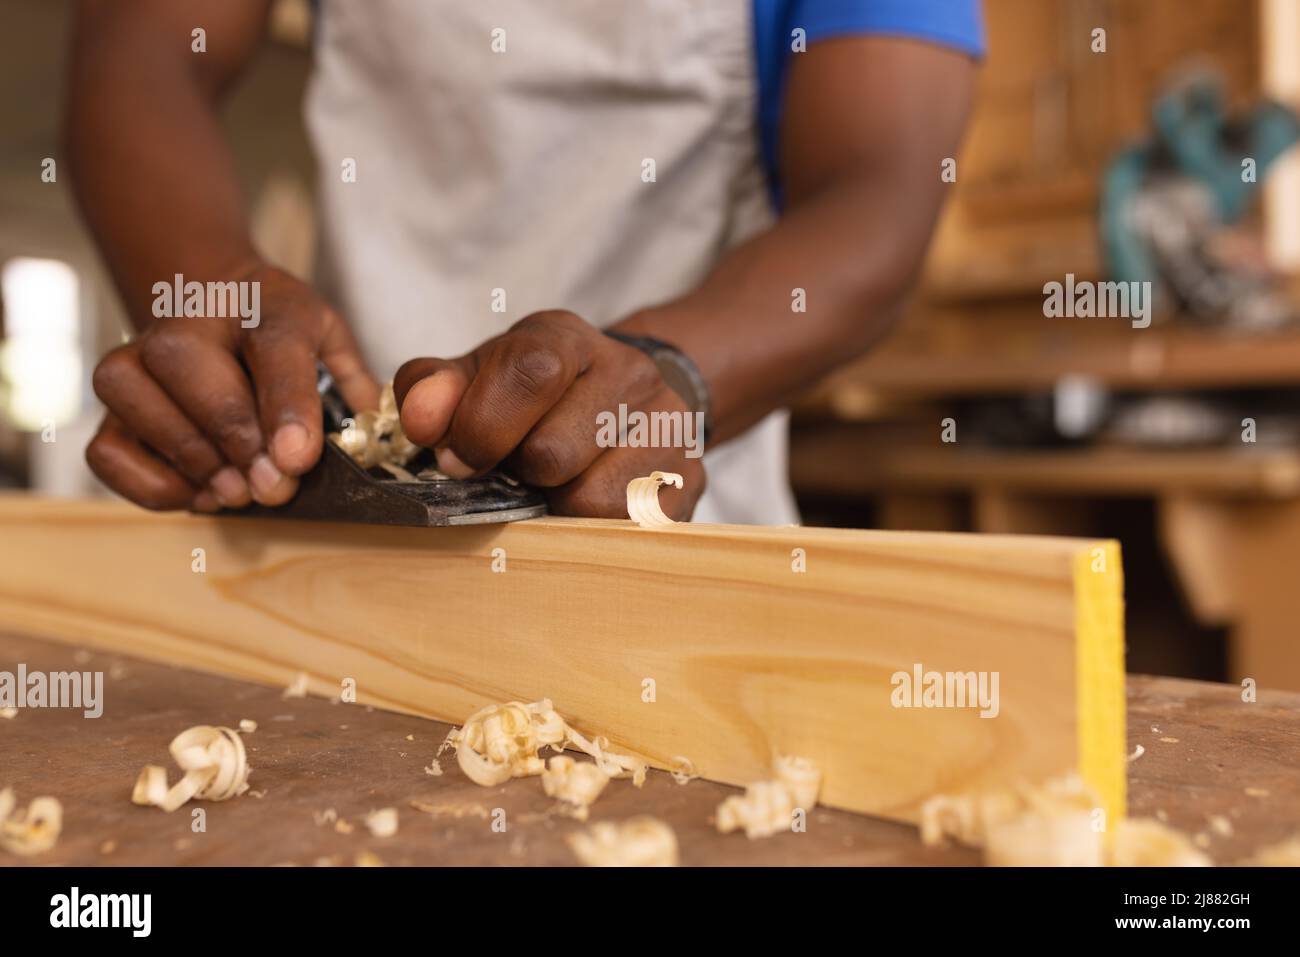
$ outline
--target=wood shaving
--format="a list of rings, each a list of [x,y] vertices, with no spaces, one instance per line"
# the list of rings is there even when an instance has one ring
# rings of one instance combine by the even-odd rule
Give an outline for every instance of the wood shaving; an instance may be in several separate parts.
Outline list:
[[[627,507],[629,518],[642,528],[660,528],[669,527],[675,524],[661,509],[658,499],[658,489],[665,484],[680,489],[684,486],[681,474],[655,471],[647,477],[635,478],[628,483],[626,490]]]
[[[1267,789],[1252,787],[1247,787],[1243,790],[1247,796],[1261,798],[1270,796],[1271,792]]]
[[[1127,759],[1130,763],[1142,757],[1145,752],[1144,746],[1138,743],[1133,754],[1129,755]]]
[[[286,687],[282,693],[282,699],[299,698],[306,698],[308,691],[309,676],[303,672],[298,672],[290,685]],[[281,720],[281,716],[275,716],[272,720]],[[286,720],[292,720],[291,716]]]
[[[365,823],[372,836],[379,838],[391,837],[397,833],[399,821],[397,808],[385,808],[369,813],[365,819]]]
[[[985,863],[996,866],[1097,866],[1103,863],[1104,834],[1093,829],[1094,796],[1076,773],[1037,787],[1026,786],[974,795],[938,795],[926,801],[921,807],[921,839],[929,847],[951,839],[967,846],[985,849]]]
[[[360,867],[385,867],[386,865],[382,859],[372,852],[367,850],[363,850],[356,855],[355,862],[355,866]]]
[[[355,828],[351,823],[344,819],[340,818],[334,822],[334,829],[337,833],[346,835],[354,832]]]
[[[98,849],[99,853],[102,855],[110,855],[116,851],[118,845],[116,841],[111,839],[103,841]]]
[[[543,789],[548,796],[572,805],[578,810],[574,816],[581,820],[586,820],[589,807],[599,796],[610,780],[610,776],[592,762],[578,762],[566,755],[558,755],[550,758],[542,775]]]
[[[425,773],[431,776],[442,776],[443,770],[439,761],[435,756],[430,765],[424,768]]]
[[[1097,799],[1078,775],[1069,775],[1036,788],[1025,788],[1020,791],[1021,810],[1007,820],[995,814],[987,824],[985,839],[985,864],[993,866],[1101,866],[1104,862],[1104,833],[1093,825]]]
[[[18,709],[14,707],[7,707],[3,708],[0,708],[0,719],[10,720],[16,717],[18,713]]]
[[[1179,739],[1175,737],[1165,736],[1158,739],[1163,743],[1173,744],[1174,743],[1179,743]]]
[[[418,800],[412,800],[408,804],[414,809],[438,817],[449,816],[457,819],[469,816],[477,817],[486,820],[492,815],[490,809],[481,804],[461,804],[451,805],[445,804],[437,805]]]
[[[170,813],[192,799],[222,801],[235,797],[248,789],[247,780],[251,771],[248,765],[245,747],[237,731],[226,727],[196,726],[178,734],[168,747],[173,759],[185,774],[174,786],[168,789],[166,769],[151,764],[142,770],[135,785],[131,801],[138,805],[159,807]]]
[[[1211,866],[1211,860],[1195,848],[1187,836],[1153,819],[1121,819],[1115,826],[1107,861],[1111,866],[1126,867],[1190,867]]]
[[[546,768],[537,751],[549,744],[557,751],[571,745],[594,758],[596,766],[611,778],[631,777],[635,786],[640,787],[644,782],[647,766],[644,761],[608,750],[608,740],[599,736],[589,740],[566,723],[554,709],[549,698],[529,704],[511,702],[501,705],[489,705],[470,716],[461,728],[450,733],[448,739],[455,747],[459,766],[472,781],[486,787],[499,785],[513,777],[539,776]]]
[[[809,811],[816,805],[822,778],[821,771],[814,763],[807,759],[789,755],[782,755],[775,758],[774,767],[777,780],[785,785],[792,793],[796,807]]]
[[[7,787],[0,791],[0,849],[21,856],[30,856],[50,850],[57,843],[62,827],[62,805],[56,798],[45,796],[32,799],[25,809],[18,810],[13,788]]]
[[[329,433],[329,438],[362,468],[381,467],[400,480],[411,481],[416,479],[404,468],[421,450],[405,436],[400,425],[400,416],[396,401],[392,381],[382,388],[379,411],[364,411],[354,415],[352,426],[342,432]]]
[[[313,812],[313,820],[316,826],[320,827],[327,823],[331,823],[337,820],[338,816],[335,808],[329,808],[322,812]]]
[[[1260,849],[1251,857],[1240,863],[1245,866],[1276,867],[1300,867],[1300,833],[1287,839]]]
[[[815,806],[821,782],[821,771],[809,760],[792,756],[779,756],[774,763],[775,779],[756,782],[748,786],[743,796],[735,795],[726,798],[715,811],[715,826],[721,834],[743,829],[749,839],[765,837],[791,829],[794,814],[797,808],[807,812]]]
[[[255,732],[258,726],[256,721],[249,719],[241,719],[239,722],[239,729],[242,734],[249,734]]]
[[[692,761],[688,758],[683,756],[674,756],[673,765],[670,772],[675,782],[679,785],[684,785],[700,777],[696,771]]]
[[[1222,815],[1210,815],[1208,819],[1211,829],[1218,835],[1222,837],[1231,837],[1235,831],[1231,821],[1226,817]]]
[[[566,836],[566,842],[580,862],[587,866],[612,867],[669,867],[678,865],[678,844],[674,833],[669,826],[652,817],[639,816],[620,823],[599,822],[582,832]]]

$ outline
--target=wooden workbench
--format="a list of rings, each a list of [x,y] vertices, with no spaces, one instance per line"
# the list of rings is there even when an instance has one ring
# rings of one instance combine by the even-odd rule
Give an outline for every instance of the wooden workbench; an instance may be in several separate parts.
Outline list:
[[[0,864],[228,865],[351,864],[366,850],[390,865],[572,864],[563,836],[583,825],[555,814],[537,779],[517,779],[500,788],[483,789],[466,780],[448,751],[438,778],[424,772],[449,727],[437,722],[314,698],[285,698],[275,689],[19,636],[0,637],[0,669],[104,671],[104,710],[97,720],[69,710],[24,710],[0,724],[0,786],[14,785],[21,804],[41,793],[64,802],[64,835],[54,851],[26,860],[0,854]],[[1166,814],[1170,825],[1208,836],[1207,852],[1219,863],[1233,863],[1300,830],[1300,694],[1261,691],[1258,703],[1244,704],[1236,687],[1135,676],[1128,683],[1130,749],[1141,743],[1146,753],[1130,765],[1130,806],[1132,815]],[[616,820],[648,812],[674,826],[684,864],[963,865],[978,863],[979,853],[961,848],[925,849],[911,827],[820,808],[809,816],[807,832],[754,841],[715,833],[708,822],[716,803],[736,789],[698,780],[679,786],[666,774],[653,772],[640,792],[625,781],[613,781],[592,810],[592,820]],[[177,776],[165,747],[174,734],[194,724],[235,725],[247,717],[259,725],[246,739],[253,772],[250,793],[226,803],[195,802],[170,815],[130,804],[131,788],[142,765],[157,762]],[[367,811],[397,807],[401,826],[395,837],[374,839],[363,824]],[[347,835],[314,820],[330,808],[355,829]],[[1209,815],[1223,815],[1232,823],[1232,836],[1217,834],[1208,824]],[[206,833],[191,833],[191,810],[206,810]],[[504,808],[507,832],[493,832],[488,814]],[[437,814],[412,808],[412,800],[444,809]]]

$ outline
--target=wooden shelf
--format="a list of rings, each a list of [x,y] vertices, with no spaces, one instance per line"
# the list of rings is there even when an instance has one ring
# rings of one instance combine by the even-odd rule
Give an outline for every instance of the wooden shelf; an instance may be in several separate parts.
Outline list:
[[[965,490],[991,486],[1010,491],[1108,496],[1149,495],[1178,492],[1200,492],[1235,497],[1285,499],[1300,496],[1300,452],[1280,449],[1163,451],[1116,449],[1079,449],[1040,451],[966,449],[956,446],[935,447],[889,446],[875,441],[859,426],[833,426],[795,434],[792,439],[791,474],[795,489],[803,494],[859,495],[888,490]]]
[[[834,374],[814,393],[813,402],[849,412],[880,393],[912,397],[937,397],[1024,392],[1049,389],[1064,376],[1085,375],[1118,390],[1177,389],[1227,389],[1300,384],[1300,331],[1248,337],[1236,337],[1184,330],[1128,329],[1087,337],[1051,339],[1047,330],[1036,338],[997,338],[991,330],[987,341],[944,350],[923,351],[916,339],[885,345],[861,361]],[[1106,322],[1115,320],[1042,320],[1046,323]]]

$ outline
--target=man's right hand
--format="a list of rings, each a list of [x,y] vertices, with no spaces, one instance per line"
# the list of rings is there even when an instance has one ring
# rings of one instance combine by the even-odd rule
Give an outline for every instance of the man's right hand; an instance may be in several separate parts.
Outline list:
[[[254,501],[266,505],[282,505],[296,493],[298,477],[318,461],[324,439],[320,401],[316,388],[317,359],[330,370],[349,405],[357,411],[378,407],[379,387],[366,368],[351,333],[339,315],[303,283],[273,266],[256,266],[234,279],[260,282],[261,314],[257,326],[243,329],[240,318],[155,318],[140,336],[106,355],[94,372],[93,385],[108,411],[85,456],[92,470],[108,487],[145,508],[214,511],[221,507],[240,508]]]

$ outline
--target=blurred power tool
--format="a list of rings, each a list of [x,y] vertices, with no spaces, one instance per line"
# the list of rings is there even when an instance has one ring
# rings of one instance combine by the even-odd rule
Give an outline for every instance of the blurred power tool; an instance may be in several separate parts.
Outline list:
[[[1283,295],[1266,262],[1260,241],[1235,225],[1242,219],[1264,170],[1300,138],[1300,122],[1290,109],[1267,100],[1242,117],[1226,116],[1221,85],[1212,74],[1198,73],[1180,82],[1153,104],[1153,136],[1115,156],[1105,174],[1100,214],[1103,251],[1110,280],[1149,282],[1162,314],[1175,313],[1200,324],[1238,331],[1266,331],[1292,320],[1296,308]]]

